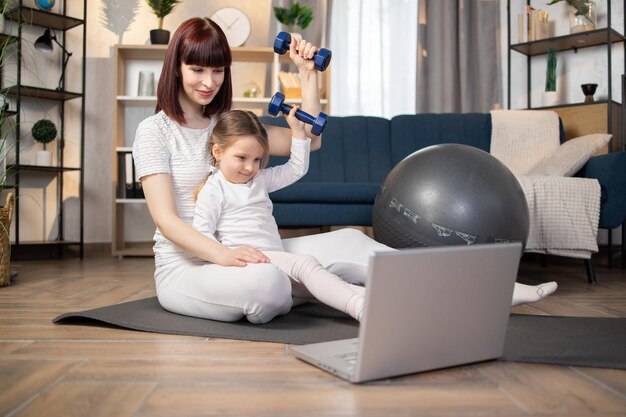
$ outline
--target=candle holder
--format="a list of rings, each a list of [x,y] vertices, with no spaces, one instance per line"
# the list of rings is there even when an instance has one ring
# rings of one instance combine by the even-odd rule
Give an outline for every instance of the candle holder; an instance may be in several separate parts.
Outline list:
[[[594,83],[589,83],[585,84],[582,84],[581,87],[582,90],[585,95],[585,98],[584,102],[587,103],[593,103],[594,101],[593,95],[595,94],[598,85]]]

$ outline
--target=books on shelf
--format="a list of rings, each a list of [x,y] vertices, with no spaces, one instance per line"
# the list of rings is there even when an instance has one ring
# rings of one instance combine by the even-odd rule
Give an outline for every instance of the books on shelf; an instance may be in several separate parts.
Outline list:
[[[300,81],[297,74],[291,72],[279,71],[278,76],[283,92],[286,98],[297,99],[301,98],[301,86]]]
[[[118,184],[116,194],[117,199],[143,199],[144,197],[143,189],[136,172],[132,155],[132,151],[128,150],[120,150],[117,152],[118,160]]]
[[[524,13],[518,14],[518,43],[530,42],[548,38],[550,37],[549,30],[549,17],[547,12],[543,10],[534,8],[530,6],[526,6],[526,12]]]

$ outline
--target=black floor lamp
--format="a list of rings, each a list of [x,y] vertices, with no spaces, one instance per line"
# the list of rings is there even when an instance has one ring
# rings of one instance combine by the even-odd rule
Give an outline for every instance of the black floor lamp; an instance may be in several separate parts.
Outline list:
[[[69,59],[72,55],[72,53],[67,51],[65,47],[60,43],[59,43],[55,34],[50,31],[50,29],[46,29],[43,35],[36,40],[34,44],[35,48],[40,51],[47,54],[53,51],[53,41],[62,49],[63,53],[63,64],[62,71],[57,89],[58,91],[62,90],[63,81],[66,69]]]

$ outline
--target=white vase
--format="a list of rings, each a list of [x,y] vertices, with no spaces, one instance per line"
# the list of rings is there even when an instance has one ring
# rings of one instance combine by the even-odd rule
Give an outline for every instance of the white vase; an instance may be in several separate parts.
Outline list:
[[[46,150],[41,150],[43,151],[37,151],[36,154],[36,165],[41,166],[51,166],[52,164],[52,155],[50,151]]]
[[[542,103],[544,107],[554,106],[558,104],[559,100],[558,93],[555,91],[544,91],[543,96],[543,103]]]

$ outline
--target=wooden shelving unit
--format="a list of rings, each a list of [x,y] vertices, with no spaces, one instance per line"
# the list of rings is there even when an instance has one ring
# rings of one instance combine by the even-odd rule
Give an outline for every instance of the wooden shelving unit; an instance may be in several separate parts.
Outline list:
[[[622,43],[622,48],[626,53],[626,25],[621,33],[612,26],[611,0],[605,0],[607,5],[607,27],[599,28],[589,31],[552,37],[544,39],[513,44],[511,40],[511,0],[507,0],[508,20],[508,105],[511,109],[511,83],[515,80],[525,76],[527,83],[527,109],[548,109],[556,111],[562,119],[565,128],[566,140],[579,136],[579,132],[592,133],[613,133],[611,148],[614,152],[625,148],[622,118],[622,104],[614,100],[612,96],[612,86],[614,75],[612,65],[613,54],[612,47],[614,43]],[[559,52],[568,51],[573,51],[577,53],[590,48],[606,48],[607,65],[608,99],[591,103],[578,103],[564,104],[551,107],[537,106],[531,102],[531,95],[532,83],[531,74],[532,58],[538,56],[546,54],[550,48]],[[511,56],[513,52],[519,53],[526,56],[526,66],[525,71],[511,68]],[[530,6],[530,0],[525,2]],[[624,65],[626,69],[626,56]]]
[[[129,76],[129,64],[135,64],[139,61],[153,61],[162,62],[167,48],[167,45],[118,45],[113,48],[113,62],[115,74],[114,88],[116,92],[113,116],[113,161],[112,174],[113,178],[112,191],[113,195],[112,244],[112,256],[153,256],[152,241],[141,242],[129,241],[126,236],[126,212],[128,208],[145,204],[145,200],[137,198],[128,198],[118,195],[118,157],[120,153],[128,153],[131,149],[133,138],[128,136],[130,132],[135,130],[136,126],[129,127],[129,122],[127,115],[128,109],[144,109],[148,112],[155,109],[156,97],[135,96],[133,91],[127,91],[127,80]],[[269,88],[271,93],[279,91],[278,72],[282,64],[291,62],[288,57],[275,54],[272,48],[267,47],[238,47],[231,50],[234,63],[258,63],[267,64],[270,75],[270,84]],[[271,97],[267,96],[254,98],[237,96],[233,97],[233,106],[237,108],[247,108],[262,111],[266,109]],[[330,71],[326,70],[322,75],[321,91],[323,96],[322,105],[325,111],[330,104],[329,95]],[[289,103],[298,103],[302,100],[289,99]]]
[[[13,182],[10,186],[15,194],[14,234],[11,255],[11,259],[31,259],[57,257],[63,257],[63,248],[70,246],[78,248],[80,259],[84,254],[84,237],[83,233],[84,209],[83,183],[85,102],[86,33],[87,1],[82,1],[82,19],[68,14],[69,8],[73,6],[73,13],[80,9],[80,2],[65,2],[56,8],[60,11],[46,11],[24,5],[22,0],[19,0],[4,16],[7,21],[17,25],[17,36],[0,34],[0,42],[13,42],[16,46],[16,64],[14,85],[2,88],[2,93],[12,101],[14,111],[4,113],[15,117],[15,163],[7,167]],[[40,33],[41,29],[49,29],[54,31],[60,44],[67,46],[65,32],[69,30],[80,31],[80,44],[72,43],[73,48],[82,48],[81,57],[81,92],[65,91],[66,71],[65,66],[61,66],[62,82],[58,89],[26,85],[22,83],[22,75],[26,70],[23,55],[24,31]],[[28,133],[28,129],[21,119],[25,103],[40,100],[58,102],[59,121],[57,142],[57,166],[40,166],[27,164],[20,152],[20,140]],[[57,183],[55,215],[58,229],[47,240],[25,239],[20,225],[31,223],[26,219],[21,219],[22,215],[20,193],[34,176],[46,176]],[[79,147],[79,160],[71,166],[65,165],[64,151],[66,136],[65,103],[70,100],[80,100],[80,116],[73,120],[67,120],[67,123],[79,124],[80,137],[75,140]],[[66,173],[78,173],[78,190],[79,212],[77,218],[65,219],[64,210],[64,184]],[[66,239],[66,222],[76,222],[78,239]]]

